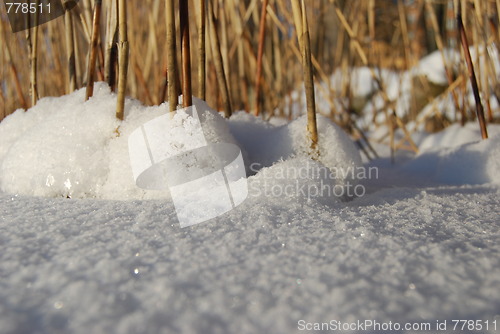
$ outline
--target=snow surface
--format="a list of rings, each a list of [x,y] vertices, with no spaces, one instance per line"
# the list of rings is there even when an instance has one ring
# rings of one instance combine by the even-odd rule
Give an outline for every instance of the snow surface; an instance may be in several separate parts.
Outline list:
[[[350,322],[369,320],[418,323],[458,319],[500,320],[500,186],[500,136],[479,142],[474,129],[453,127],[422,140],[422,154],[394,166],[385,157],[364,165],[366,171],[377,166],[377,173],[365,178],[330,178],[319,171],[361,167],[359,155],[346,135],[325,119],[320,117],[320,160],[307,159],[308,147],[303,146],[305,123],[303,118],[278,128],[244,114],[236,114],[224,128],[217,118],[209,129],[226,140],[232,137],[244,149],[249,172],[249,198],[232,212],[202,224],[181,229],[168,193],[146,191],[134,187],[127,150],[127,135],[145,122],[165,113],[165,106],[147,108],[128,99],[125,121],[120,124],[114,119],[114,95],[98,84],[94,98],[83,104],[83,90],[59,99],[44,99],[29,112],[18,111],[0,123],[0,230],[0,333],[295,333],[300,319],[310,323],[335,321]],[[367,192],[355,199],[313,192],[325,186],[346,188],[353,180]],[[463,144],[455,141],[461,131],[470,131]],[[47,185],[47,172],[53,168],[54,183]],[[64,184],[69,178],[71,187]],[[278,194],[277,190],[291,190]]]

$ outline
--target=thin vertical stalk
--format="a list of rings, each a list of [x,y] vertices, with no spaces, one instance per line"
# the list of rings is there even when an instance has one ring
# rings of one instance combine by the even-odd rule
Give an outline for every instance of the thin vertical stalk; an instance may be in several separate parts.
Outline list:
[[[457,12],[457,24],[467,66],[476,104],[476,111],[480,127],[481,133],[483,139],[487,139],[488,135],[484,113],[484,109],[482,104],[477,80],[470,52],[469,45],[466,33],[463,22],[462,15],[461,5],[459,5]]]
[[[302,54],[302,61],[304,81],[306,94],[307,112],[307,128],[311,142],[311,148],[315,156],[318,152],[317,151],[318,138],[316,116],[316,109],[315,98],[311,52],[309,31],[305,4],[303,0],[299,5],[299,0],[292,0],[292,7],[297,33]]]
[[[316,112],[315,94],[314,90],[313,71],[311,55],[311,49],[309,29],[305,4],[305,0],[302,0],[302,6],[303,32],[302,38],[304,39],[303,44],[304,48],[303,52],[304,74],[305,80],[308,124],[307,126],[311,141],[311,148],[315,154],[317,153],[318,135],[317,129]]]
[[[93,21],[92,34],[89,53],[87,76],[88,75],[87,81],[86,94],[86,100],[93,96],[94,84],[95,71],[97,56],[98,48],[98,44],[100,29],[100,20],[102,4],[102,0],[95,0],[94,9]]]
[[[376,36],[376,29],[375,10],[375,0],[369,0],[367,9],[368,11],[368,25],[369,31],[370,41],[374,41]]]
[[[206,18],[205,11],[206,5],[205,0],[200,0],[199,6],[198,29],[198,73],[199,91],[199,95],[202,100],[206,99],[205,94],[206,96]]]
[[[444,44],[442,40],[438,22],[433,6],[429,0],[425,0],[425,5],[430,17],[431,25],[435,36],[436,44],[440,52],[444,67],[446,77],[449,85],[453,84],[452,70],[451,70],[447,60],[445,54]],[[458,97],[454,89],[451,93],[453,100],[454,105],[457,110],[461,110],[459,103]]]
[[[115,0],[112,0],[108,8],[108,12],[106,38],[106,44],[105,67],[105,80],[113,91],[116,89],[116,67],[118,58],[117,49],[118,33],[117,10],[117,4]]]
[[[405,68],[407,68],[412,61],[410,59],[411,55],[410,50],[410,41],[408,35],[409,35],[408,28],[405,11],[403,0],[397,0],[398,12],[402,35],[404,47],[405,61]]]
[[[119,35],[119,42],[118,47],[119,57],[118,66],[119,64],[118,85],[118,91],[117,102],[116,117],[121,120],[125,119],[124,118],[124,108],[126,88],[129,56],[129,47],[127,31],[127,4],[126,0],[117,0],[118,13]]]
[[[38,16],[35,12],[34,18],[33,27],[31,27],[30,15],[27,15],[27,27],[26,36],[29,56],[30,68],[30,88],[31,106],[35,105],[38,99],[37,76],[37,64],[38,42]],[[38,8],[38,0],[36,2],[36,8]],[[33,29],[33,32],[30,31]]]
[[[228,90],[230,86],[230,76],[231,72],[227,70],[230,68],[229,63],[228,47],[227,28],[227,21],[225,12],[224,8],[226,2],[219,2],[221,5],[218,6],[218,12],[216,16],[218,24],[220,27],[220,31],[218,31],[218,36],[220,48],[221,56],[222,56],[223,64],[224,69],[226,69],[224,73],[226,77],[226,81],[228,82]],[[230,95],[232,96],[230,89]]]
[[[219,82],[220,90],[224,106],[225,117],[228,118],[232,115],[232,108],[228,86],[225,74],[219,39],[218,37],[212,2],[211,0],[208,0],[208,16],[209,24],[211,48],[216,72],[217,80]]]
[[[0,33],[2,38],[4,42],[2,43],[4,47],[6,59],[9,65],[10,71],[14,81],[15,88],[22,108],[27,110],[27,103],[22,90],[21,84],[19,78],[17,69],[13,61],[9,45],[6,41],[4,30],[2,21],[0,24]]]
[[[192,98],[191,75],[191,66],[190,45],[189,22],[189,6],[187,0],[179,0],[180,19],[181,41],[182,65],[182,82],[183,104],[184,107],[188,107],[192,105]]]
[[[315,47],[312,58],[316,58],[317,62],[322,62],[324,54],[325,48],[325,42],[327,26],[325,19],[326,17],[326,10],[325,6],[326,2],[321,0],[319,7],[319,16],[317,24],[317,35],[315,41]],[[314,66],[314,59],[313,64]]]
[[[167,34],[167,62],[168,84],[168,94],[169,108],[170,112],[174,112],[177,108],[178,102],[177,73],[176,60],[176,51],[175,24],[174,5],[173,0],[166,0],[166,12]]]
[[[496,0],[495,2],[497,11],[497,15],[500,15],[500,0]],[[497,37],[500,41],[500,29],[497,29]]]
[[[257,58],[257,69],[255,85],[255,115],[259,116],[261,109],[261,90],[262,70],[262,66],[264,47],[265,43],[266,21],[268,0],[264,0],[262,8],[261,15],[259,34],[259,40]]]
[[[4,119],[7,115],[6,113],[6,109],[5,98],[3,93],[1,89],[0,91],[0,108],[1,112],[0,117],[0,121]]]
[[[38,18],[38,11],[35,15],[35,18],[33,32],[33,48],[31,74],[31,79],[32,87],[31,85],[32,99],[32,105],[35,105],[39,97],[38,88],[38,74],[37,70],[38,66],[38,35],[39,29],[38,24],[39,16]],[[37,0],[36,3],[37,9],[39,1]]]
[[[76,73],[75,52],[74,29],[73,17],[71,12],[68,7],[68,1],[64,1],[65,15],[65,29],[66,51],[66,56],[68,64],[68,82],[67,93],[73,92],[76,88]]]

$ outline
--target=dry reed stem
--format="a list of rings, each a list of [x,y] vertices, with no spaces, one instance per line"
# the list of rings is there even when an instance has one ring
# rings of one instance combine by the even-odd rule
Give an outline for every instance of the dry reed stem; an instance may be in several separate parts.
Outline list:
[[[153,104],[153,99],[148,88],[147,84],[139,65],[138,65],[136,60],[134,59],[136,61],[132,61],[134,73],[136,77],[140,87],[141,87],[145,95],[146,101],[146,103],[151,104]]]
[[[0,22],[0,36],[3,38],[4,52],[12,77],[14,81],[15,88],[20,104],[23,109],[27,109],[27,103],[22,90],[21,84],[19,78],[17,69],[13,61],[10,49],[9,44],[4,41],[6,41],[4,28],[2,22]]]
[[[65,10],[64,18],[65,22],[65,29],[66,51],[66,55],[68,71],[68,80],[67,93],[73,92],[76,88],[76,73],[75,52],[74,29],[73,17],[71,12],[67,6],[67,1],[64,2]]]
[[[127,4],[126,0],[117,0],[118,14],[119,36],[118,52],[119,54],[118,67],[119,65],[118,83],[117,106],[116,113],[116,117],[121,120],[125,119],[124,118],[124,109],[126,89],[129,57],[129,47],[127,31]]]
[[[366,54],[358,40],[355,32],[350,25],[340,9],[336,0],[331,0],[334,4],[336,13],[350,38],[354,48],[360,57],[363,65],[368,66],[368,60]],[[391,152],[391,156],[394,157],[394,135],[393,124],[400,126],[405,134],[408,133],[406,126],[395,113],[393,109],[389,114],[386,109],[384,109],[387,125],[390,130]],[[390,107],[392,103],[389,98],[382,82],[372,67],[368,67],[368,68],[373,79],[377,85],[384,101],[386,108]],[[416,153],[419,151],[413,140],[410,136],[407,136],[407,140]]]
[[[177,72],[176,59],[175,17],[174,10],[175,10],[173,0],[166,0],[166,12],[167,34],[167,56],[168,90],[168,94],[169,108],[170,112],[174,112],[177,108],[178,102]]]
[[[206,5],[205,0],[199,0],[199,8],[197,24],[198,26],[198,85],[199,97],[203,100],[205,100],[206,88],[206,9]]]
[[[262,70],[262,65],[264,49],[265,42],[266,22],[268,0],[263,0],[263,3],[261,13],[261,18],[259,32],[259,39],[257,57],[257,69],[255,83],[255,115],[259,116],[261,109],[261,92]]]
[[[109,4],[107,11],[106,38],[105,67],[105,73],[104,78],[112,90],[114,91],[116,87],[116,68],[118,57],[117,46],[118,38],[118,34],[117,5],[116,0],[112,0]]]
[[[34,27],[31,27],[30,17],[28,14],[26,17],[27,27],[26,34],[26,38],[28,50],[29,57],[30,71],[30,89],[29,89],[31,101],[31,106],[35,105],[38,99],[37,70],[37,64],[38,42],[38,15],[35,14]],[[38,0],[35,5],[38,6]],[[33,31],[30,30],[33,29]]]
[[[95,0],[95,5],[94,10],[92,30],[92,34],[90,46],[90,52],[88,60],[87,79],[86,95],[85,99],[87,100],[93,96],[94,85],[95,71],[98,49],[98,44],[100,29],[99,31],[100,24],[100,20],[102,4],[102,0]]]
[[[461,6],[459,5],[457,12],[457,24],[459,31],[462,46],[469,73],[469,76],[473,90],[475,100],[476,104],[476,111],[478,119],[482,137],[483,139],[487,139],[488,135],[484,113],[483,105],[482,104],[477,80],[469,48],[469,44],[463,22]]]
[[[319,153],[317,151],[318,138],[316,118],[316,107],[314,87],[311,53],[309,30],[305,5],[304,0],[299,4],[299,0],[292,0],[292,6],[295,23],[296,25],[297,35],[302,53],[302,59],[304,82],[306,94],[307,114],[307,128],[310,140],[311,140],[311,147],[313,156]]]
[[[217,79],[220,87],[220,91],[224,106],[225,117],[228,118],[232,115],[232,108],[228,86],[224,69],[223,61],[220,46],[216,25],[213,8],[212,1],[208,0],[208,14],[209,27],[210,33],[209,33],[211,45],[211,50],[213,61],[215,67]]]
[[[34,20],[35,25],[33,29],[33,48],[32,52],[33,52],[31,60],[31,87],[32,105],[35,105],[39,98],[38,87],[38,48],[38,40],[39,32],[38,21],[39,19],[38,14],[35,14],[35,22]],[[38,7],[39,0],[36,0],[36,6]]]
[[[192,105],[192,98],[191,75],[191,66],[190,45],[189,22],[189,8],[187,0],[179,0],[180,21],[181,43],[182,65],[182,82],[183,104],[184,107],[188,107]]]
[[[449,65],[445,55],[444,44],[442,40],[438,22],[435,12],[430,0],[425,0],[425,5],[430,17],[432,28],[434,30],[436,43],[441,55],[445,71],[445,73],[449,86],[453,83],[452,71]],[[459,104],[457,95],[455,91],[451,92],[456,111],[461,109]]]

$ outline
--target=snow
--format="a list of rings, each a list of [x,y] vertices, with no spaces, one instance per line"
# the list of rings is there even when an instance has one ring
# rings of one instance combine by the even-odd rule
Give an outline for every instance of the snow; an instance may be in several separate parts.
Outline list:
[[[115,97],[104,84],[98,84],[94,97],[84,104],[84,91],[80,90],[61,99],[43,98],[36,107],[26,112],[18,110],[0,125],[0,140],[3,144],[0,159],[0,188],[5,192],[27,195],[54,197],[118,199],[140,199],[169,198],[170,194],[165,189],[149,192],[137,187],[135,181],[140,176],[132,170],[129,152],[129,137],[144,124],[151,133],[161,133],[161,137],[150,136],[151,144],[164,149],[155,159],[159,161],[164,156],[201,147],[209,143],[238,144],[232,134],[237,137],[247,161],[247,172],[253,173],[278,161],[297,156],[307,156],[310,150],[306,136],[306,118],[302,117],[284,126],[271,126],[248,114],[239,113],[227,124],[221,116],[199,99],[194,100],[203,124],[203,135],[196,137],[192,115],[180,110],[171,120],[167,112],[167,104],[156,107],[145,107],[136,101],[127,100],[126,119],[120,125],[115,119],[114,113]],[[361,166],[361,159],[356,148],[349,138],[339,127],[320,115],[318,121],[320,155],[317,160],[330,169],[347,170]],[[336,179],[339,185],[355,181],[340,177]],[[144,184],[156,181],[137,180]],[[162,146],[161,141],[171,144]],[[174,179],[180,176],[170,175]]]
[[[374,138],[389,137],[388,129],[379,127],[387,121],[384,109],[391,113],[393,110],[400,119],[409,119],[411,108],[415,107],[414,98],[420,99],[427,98],[419,95],[424,93],[419,85],[424,85],[425,89],[429,89],[428,85],[432,85],[432,92],[439,95],[430,97],[429,103],[418,110],[412,110],[418,112],[416,130],[425,131],[425,120],[431,116],[438,114],[453,122],[458,120],[461,116],[455,105],[451,92],[445,90],[449,85],[443,61],[445,58],[452,79],[457,81],[457,75],[461,66],[465,66],[464,59],[456,50],[444,49],[443,52],[437,50],[419,60],[416,65],[406,71],[398,71],[385,68],[351,67],[336,69],[331,76],[328,84],[320,82],[321,88],[315,89],[318,112],[325,116],[331,116],[332,110],[336,111],[334,117],[341,121],[343,112],[354,112],[360,115],[356,121],[359,128],[369,133],[377,131],[381,132]],[[487,98],[481,91],[484,107],[487,99],[494,113],[499,107],[499,103],[494,93],[496,89],[496,81],[490,77],[485,82],[487,75],[478,74],[491,69],[500,77],[500,63],[496,44],[491,44],[486,48],[482,45],[470,47],[470,53],[476,65],[476,71],[479,79],[484,79],[480,86],[488,86],[490,94]],[[306,105],[304,89],[302,85],[299,90],[286,99],[291,118],[302,116]],[[460,97],[457,102],[460,108],[464,109],[469,116],[475,114],[475,100],[470,82],[467,75],[465,80],[465,98],[462,97],[462,90],[458,89]],[[490,58],[486,58],[486,50]]]
[[[49,199],[2,195],[0,199],[3,250],[1,254],[0,325],[3,333],[105,333],[179,333],[294,333],[300,319],[311,322],[331,320],[350,321],[369,319],[398,322],[428,321],[434,323],[438,319],[499,319],[500,305],[498,298],[500,279],[498,244],[500,240],[498,214],[500,202],[498,188],[478,186],[449,188],[388,188],[350,203],[287,202],[279,198],[252,198],[223,218],[183,230],[178,226],[172,204],[164,201],[108,201]]]
[[[147,190],[136,187],[129,154],[129,136],[143,125],[160,117],[168,117],[164,124],[171,139],[164,144],[178,143],[181,152],[189,145],[203,146],[204,142],[186,141],[186,132],[197,133],[191,114],[180,111],[170,119],[165,106],[145,107],[133,100],[127,100],[125,121],[117,122],[114,115],[116,97],[102,84],[96,84],[95,96],[85,103],[83,89],[65,97],[42,99],[32,110],[16,112],[0,123],[0,296],[0,333],[295,333],[300,322],[365,321],[436,324],[436,320],[479,319],[500,322],[500,220],[500,126],[489,126],[491,138],[481,142],[477,126],[453,126],[436,135],[420,134],[421,153],[392,165],[387,156],[363,165],[353,142],[327,118],[318,117],[320,155],[311,160],[304,117],[283,125],[271,125],[245,113],[236,113],[228,122],[205,105],[203,134],[207,142],[237,144],[241,148],[248,175],[248,198],[230,212],[201,224],[182,229],[169,190]],[[195,99],[196,107],[205,103]]]
[[[445,65],[443,61],[444,59],[447,63],[447,65],[451,71],[456,70],[457,63],[461,62],[460,61],[460,54],[454,50],[446,49],[442,52],[438,50],[422,58],[418,63],[411,71],[413,75],[421,75],[426,77],[430,82],[441,85],[448,85],[448,79],[446,73]],[[475,52],[474,48],[470,48],[472,52]]]
[[[422,151],[432,150],[434,148],[458,147],[462,145],[479,141],[481,137],[480,129],[477,123],[466,123],[463,127],[459,124],[454,124],[450,126],[444,131],[424,137],[422,141],[419,145],[419,149]],[[488,129],[489,138],[492,138],[500,136],[500,127],[495,124],[489,124]]]
[[[230,120],[229,124],[233,134],[242,147],[248,154],[247,163],[250,167],[250,174],[257,172],[263,167],[268,167],[279,161],[289,159],[293,157],[307,157],[311,152],[306,130],[307,124],[307,117],[303,116],[283,126],[273,126],[244,112],[236,113]],[[335,180],[338,185],[356,181],[342,176],[351,170],[361,167],[361,157],[353,142],[338,126],[319,114],[317,118],[319,138],[318,149],[320,153],[316,160],[323,166],[333,171],[337,171]],[[304,164],[298,163],[299,168]]]
[[[422,175],[429,181],[441,183],[458,185],[469,184],[482,184],[493,183],[500,184],[500,136],[495,137],[484,141],[468,143],[463,145],[456,145],[450,148],[429,149],[425,151],[403,167],[407,172],[413,172],[415,176]]]

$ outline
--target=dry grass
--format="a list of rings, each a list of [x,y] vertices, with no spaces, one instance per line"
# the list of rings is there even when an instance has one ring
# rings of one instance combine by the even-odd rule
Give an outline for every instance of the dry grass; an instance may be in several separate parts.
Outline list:
[[[268,0],[266,20],[262,20],[262,0],[189,1],[189,25],[191,55],[192,91],[220,110],[245,110],[252,113],[258,110],[256,103],[262,93],[262,114],[266,119],[274,113],[291,116],[285,98],[302,85],[303,77],[301,62],[302,57],[297,38],[291,2],[287,0]],[[349,90],[350,72],[353,67],[365,65],[374,68],[389,68],[398,71],[407,69],[430,49],[459,48],[456,31],[446,29],[446,15],[450,16],[449,1],[415,0],[416,8],[386,0],[306,0],[315,82],[324,82],[335,69],[344,70],[345,76],[342,89],[335,92],[329,84],[316,87],[331,106],[330,118],[355,133],[349,111],[355,110],[355,99],[347,99],[348,103],[339,109],[333,102],[338,97],[353,97]],[[0,72],[1,76],[0,103],[0,118],[11,113],[17,108],[30,107],[30,93],[34,88],[39,97],[62,95],[87,84],[89,46],[92,42],[94,1],[83,0],[66,17],[54,20],[38,27],[38,51],[29,53],[25,33],[12,34],[4,10],[0,10],[2,30],[0,34]],[[126,85],[126,95],[136,98],[149,105],[162,103],[167,97],[168,50],[165,0],[127,1],[128,45],[130,50],[129,69]],[[498,22],[499,0],[459,0],[464,8],[464,25],[471,45],[487,45],[500,41]],[[96,64],[94,77],[98,80],[107,80],[114,87],[116,80],[116,61],[117,23],[112,20],[111,1],[104,1],[97,45],[92,57]],[[493,60],[487,59],[488,68],[476,70],[481,96],[490,96],[498,91],[498,79],[493,72]],[[452,89],[443,88],[444,93],[454,93],[456,105],[460,105],[467,76],[467,69],[464,65],[457,74],[449,70],[449,84]],[[392,103],[388,98],[382,112],[386,114],[386,125],[404,128],[408,119],[396,119]],[[173,94],[179,93],[183,81],[179,65],[183,62],[178,51],[175,59],[170,59],[175,82]],[[181,50],[180,21],[176,14],[176,50]],[[380,94],[386,96],[384,84],[373,70]],[[487,116],[491,122],[499,113],[487,106]],[[36,60],[38,67],[37,74],[30,70],[30,61]],[[412,24],[411,16],[418,15],[420,9],[420,25]],[[204,33],[206,24],[206,54],[201,52]],[[469,110],[461,110],[466,119],[474,116]],[[437,97],[425,92],[427,102]],[[30,78],[37,77],[36,85],[30,87]],[[174,11],[178,13],[178,1],[169,0],[175,6]],[[206,2],[213,12],[199,6]],[[259,31],[265,31],[265,40],[259,36]],[[415,101],[415,115],[421,102]],[[479,56],[472,61],[477,68]],[[262,55],[259,61],[259,41]]]

